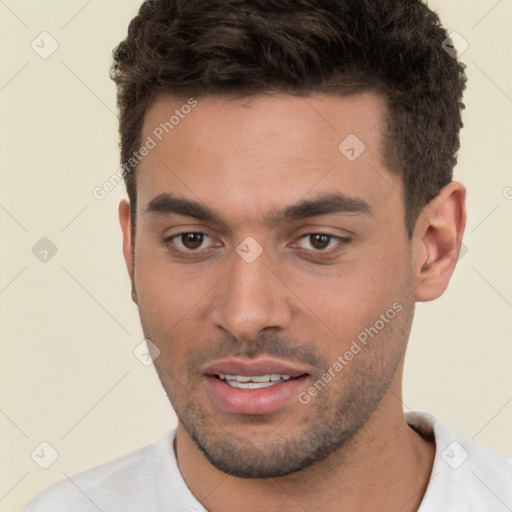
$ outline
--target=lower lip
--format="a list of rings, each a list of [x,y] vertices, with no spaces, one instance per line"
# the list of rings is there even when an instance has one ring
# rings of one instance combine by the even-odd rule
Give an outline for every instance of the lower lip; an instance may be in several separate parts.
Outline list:
[[[284,405],[292,398],[296,398],[306,382],[307,376],[305,375],[300,377],[280,382],[277,384],[263,388],[253,389],[242,389],[233,387],[227,384],[219,378],[212,376],[206,376],[207,388],[217,404],[226,411],[238,414],[261,414],[270,413],[275,411]]]

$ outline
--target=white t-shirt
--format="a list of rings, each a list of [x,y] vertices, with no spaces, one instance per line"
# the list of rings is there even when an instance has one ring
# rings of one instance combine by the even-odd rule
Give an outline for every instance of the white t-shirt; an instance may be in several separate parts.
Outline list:
[[[23,512],[206,512],[188,488],[179,470],[173,447],[176,430],[172,429],[158,442],[57,483],[40,494],[27,505]],[[435,438],[436,452],[430,482],[418,512],[512,512],[512,460],[470,441],[463,440],[428,414],[423,412],[409,412],[405,414],[408,424],[424,436]]]

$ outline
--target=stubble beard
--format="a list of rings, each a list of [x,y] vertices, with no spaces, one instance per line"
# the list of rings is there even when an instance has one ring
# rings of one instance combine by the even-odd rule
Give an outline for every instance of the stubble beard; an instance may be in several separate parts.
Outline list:
[[[403,354],[396,352],[383,366],[377,367],[370,364],[353,365],[351,375],[342,381],[339,376],[339,387],[333,381],[305,406],[297,401],[295,406],[301,414],[304,408],[310,408],[310,414],[293,425],[281,430],[277,424],[272,431],[275,435],[262,436],[257,440],[242,435],[227,422],[223,426],[220,419],[212,417],[198,402],[192,399],[196,387],[201,385],[200,380],[175,396],[172,383],[165,376],[165,371],[155,364],[161,381],[182,426],[209,462],[220,471],[236,477],[253,479],[282,477],[302,470],[320,462],[330,455],[340,450],[365,424],[381,401],[403,360]]]
[[[359,432],[379,405],[395,377],[401,378],[404,357],[414,313],[414,300],[403,304],[403,310],[372,345],[364,348],[342,371],[342,376],[337,376],[305,406],[298,401],[293,407],[298,408],[300,418],[295,425],[280,428],[278,423],[269,435],[259,436],[257,442],[242,436],[228,420],[224,426],[221,419],[212,416],[195,397],[197,389],[204,385],[197,371],[200,363],[229,355],[253,358],[261,354],[265,354],[305,362],[315,363],[319,373],[313,377],[312,382],[320,378],[329,365],[314,347],[272,337],[262,337],[252,341],[246,347],[233,338],[217,344],[205,344],[199,356],[189,364],[186,383],[176,383],[176,379],[166,370],[166,357],[159,357],[154,364],[163,387],[183,428],[209,462],[220,471],[236,477],[253,479],[282,477],[302,470],[318,463],[339,450]],[[168,339],[160,347],[172,347],[176,340]],[[309,408],[310,414],[304,416],[302,408]],[[143,331],[148,336],[141,316]],[[204,394],[204,390],[199,390],[199,396]],[[290,421],[286,415],[283,421]]]

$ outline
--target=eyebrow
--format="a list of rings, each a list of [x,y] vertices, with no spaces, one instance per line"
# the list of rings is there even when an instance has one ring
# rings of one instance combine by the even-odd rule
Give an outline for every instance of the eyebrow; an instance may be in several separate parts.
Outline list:
[[[312,199],[304,200],[278,211],[271,212],[266,216],[267,222],[272,223],[286,221],[300,220],[306,218],[336,213],[353,214],[371,214],[372,210],[369,204],[361,198],[354,197],[341,193],[330,193],[318,196]]]
[[[293,205],[288,206],[280,210],[274,210],[264,215],[264,223],[270,225],[285,221],[301,220],[307,218],[337,213],[348,214],[372,214],[372,208],[367,202],[360,198],[351,196],[339,192],[320,195],[312,199],[303,200]],[[212,209],[196,201],[174,196],[168,193],[162,193],[150,201],[146,208],[145,213],[159,215],[159,216],[178,215],[190,217],[203,221],[210,221],[225,225],[227,224],[223,218]]]
[[[220,223],[224,223],[220,216],[215,213],[212,209],[196,201],[177,197],[167,193],[162,193],[151,200],[146,208],[145,213],[154,214],[165,216],[174,214],[191,217],[195,218],[199,220],[214,221]]]

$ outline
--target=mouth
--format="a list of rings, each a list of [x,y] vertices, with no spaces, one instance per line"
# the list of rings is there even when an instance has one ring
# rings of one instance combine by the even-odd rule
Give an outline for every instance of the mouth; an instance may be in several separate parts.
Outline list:
[[[227,412],[238,414],[267,414],[289,405],[305,385],[309,377],[309,373],[304,368],[269,359],[261,359],[253,361],[238,359],[231,359],[214,363],[204,369],[205,382],[209,396],[215,405]]]

